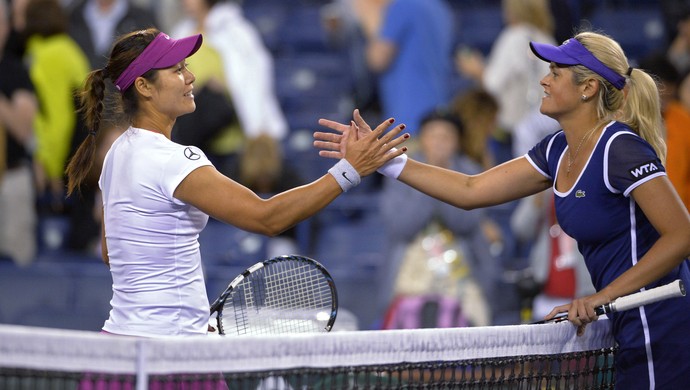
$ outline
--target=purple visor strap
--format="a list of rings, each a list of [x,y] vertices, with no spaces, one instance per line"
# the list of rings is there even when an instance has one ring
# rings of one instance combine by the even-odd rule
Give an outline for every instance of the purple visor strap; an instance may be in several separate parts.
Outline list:
[[[575,38],[572,38],[565,41],[562,45],[558,46],[534,42],[530,42],[530,47],[534,54],[541,59],[547,62],[552,62],[563,65],[582,65],[601,76],[612,84],[617,89],[622,90],[625,86],[626,82],[626,78],[614,71],[603,63]]]
[[[116,87],[122,94],[133,84],[136,79],[152,69],[158,69],[167,68],[176,64],[195,53],[200,47],[202,42],[202,38],[200,34],[176,40],[171,38],[164,33],[159,33],[156,37],[142,52],[122,73],[115,82]]]

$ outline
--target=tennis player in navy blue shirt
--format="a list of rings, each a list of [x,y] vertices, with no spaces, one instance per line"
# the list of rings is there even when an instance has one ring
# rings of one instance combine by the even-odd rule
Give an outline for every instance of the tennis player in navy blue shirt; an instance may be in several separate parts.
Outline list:
[[[469,175],[424,164],[402,155],[395,158],[378,170],[383,174],[395,178],[431,196],[464,209],[496,205],[549,189],[554,190],[558,222],[566,233],[576,239],[597,292],[553,309],[546,318],[565,312],[582,335],[587,324],[597,319],[594,308],[626,295],[681,279],[686,285],[690,284],[690,216],[666,175],[663,163],[666,152],[662,131],[659,91],[653,78],[642,70],[632,68],[619,44],[605,35],[591,32],[582,32],[558,46],[533,42],[529,45],[536,56],[550,63],[550,71],[540,82],[544,90],[540,111],[559,122],[562,129],[546,137],[526,154],[477,175]],[[615,360],[617,389],[686,389],[690,380],[690,297],[670,299],[626,311],[610,314],[614,336],[620,348]],[[322,124],[337,132],[315,132],[315,145],[325,157],[342,157],[341,132],[346,130],[347,125],[321,119]],[[355,111],[355,118],[360,134],[365,134],[371,129]]]

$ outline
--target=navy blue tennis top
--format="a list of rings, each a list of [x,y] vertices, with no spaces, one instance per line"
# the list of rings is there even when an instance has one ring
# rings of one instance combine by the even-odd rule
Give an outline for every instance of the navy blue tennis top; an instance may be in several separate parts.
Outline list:
[[[658,239],[659,235],[630,196],[630,192],[638,186],[656,177],[666,174],[664,167],[651,146],[622,123],[612,122],[603,132],[593,152],[572,188],[565,192],[557,191],[554,187],[557,216],[560,225],[567,234],[577,240],[579,248],[585,259],[596,289],[600,290],[635,263],[650,247]],[[567,146],[565,134],[561,131],[544,139],[527,154],[528,160],[544,175],[555,183],[560,161],[566,156]]]
[[[653,179],[666,175],[664,167],[651,145],[622,123],[613,121],[606,126],[580,175],[569,190],[560,193],[553,185],[558,222],[565,232],[577,241],[596,289],[600,290],[634,265],[646,253],[660,236],[630,195],[635,188]],[[685,297],[647,305],[639,309],[610,314],[612,329],[621,351],[616,358],[617,388],[629,384],[636,388],[654,388],[662,383],[673,384],[690,374],[690,352],[686,352],[690,344],[690,301]],[[524,156],[538,171],[555,184],[561,160],[566,157],[567,143],[563,130],[546,137]],[[690,273],[687,259],[668,274],[646,288],[652,288],[682,278],[686,285],[690,282]],[[670,365],[676,372],[667,372],[665,367]],[[678,346],[685,346],[686,353],[678,351]],[[678,367],[678,359],[685,361]]]

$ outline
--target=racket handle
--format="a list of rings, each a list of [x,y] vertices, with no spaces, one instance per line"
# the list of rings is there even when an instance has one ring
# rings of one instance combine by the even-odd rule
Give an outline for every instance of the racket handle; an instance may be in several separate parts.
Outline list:
[[[628,310],[669,298],[686,296],[686,292],[683,281],[678,279],[673,282],[647,290],[620,297],[613,301],[595,308],[595,313],[599,315]],[[560,322],[567,319],[568,312],[560,313],[554,317],[548,320],[541,320],[533,324],[540,324],[550,322]]]
[[[210,305],[210,313],[211,315],[215,312],[219,310],[220,306],[221,300],[219,297],[214,303]]]
[[[636,293],[621,297],[609,303],[596,308],[595,311],[597,315],[600,315],[615,312],[628,310],[669,298],[685,296],[686,292],[682,280],[679,279],[665,285]]]

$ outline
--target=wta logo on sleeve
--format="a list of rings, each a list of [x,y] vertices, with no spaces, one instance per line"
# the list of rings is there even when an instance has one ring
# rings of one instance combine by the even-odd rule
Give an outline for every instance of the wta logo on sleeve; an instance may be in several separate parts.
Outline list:
[[[659,167],[657,165],[656,161],[652,160],[653,161],[646,162],[639,165],[628,171],[634,179],[640,179],[648,176],[659,171]]]

